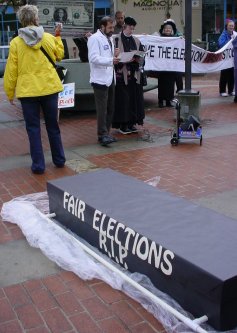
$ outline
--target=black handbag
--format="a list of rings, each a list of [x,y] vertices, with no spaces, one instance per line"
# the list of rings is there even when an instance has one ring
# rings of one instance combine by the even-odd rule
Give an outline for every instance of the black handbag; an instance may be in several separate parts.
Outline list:
[[[60,81],[62,81],[63,82],[65,78],[66,74],[65,75],[66,70],[63,66],[57,65],[55,64],[44,48],[41,45],[40,49],[44,54],[53,66],[55,69],[59,77]]]

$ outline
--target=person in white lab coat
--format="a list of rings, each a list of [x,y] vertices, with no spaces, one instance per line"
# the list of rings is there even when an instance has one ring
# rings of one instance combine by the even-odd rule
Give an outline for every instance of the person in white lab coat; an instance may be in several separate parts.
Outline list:
[[[114,110],[114,91],[115,79],[114,72],[114,65],[119,62],[118,56],[120,51],[114,47],[112,36],[114,30],[113,23],[113,19],[107,16],[101,19],[100,24],[100,28],[88,40],[88,55],[90,67],[90,82],[93,88],[97,115],[97,129],[98,141],[102,146],[106,146],[117,140],[109,134]]]

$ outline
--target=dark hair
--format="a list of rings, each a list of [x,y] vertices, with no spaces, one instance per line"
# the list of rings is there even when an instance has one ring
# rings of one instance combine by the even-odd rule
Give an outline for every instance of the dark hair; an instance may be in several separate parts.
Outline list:
[[[124,23],[125,25],[136,26],[137,23],[134,18],[133,18],[129,16],[130,17],[126,17],[124,20]]]
[[[166,25],[170,25],[172,28],[174,36],[175,35],[177,31],[177,30],[176,26],[174,22],[167,20],[169,21],[164,21],[166,22],[162,25],[161,26],[160,30],[159,31],[162,36],[163,32],[163,31]]]
[[[113,23],[113,19],[111,17],[107,16],[103,17],[100,21],[99,26],[101,27],[102,26],[106,27],[108,23]]]

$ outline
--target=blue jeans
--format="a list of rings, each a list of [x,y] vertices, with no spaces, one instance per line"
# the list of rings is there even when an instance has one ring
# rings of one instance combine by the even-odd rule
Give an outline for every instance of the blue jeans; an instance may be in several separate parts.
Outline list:
[[[49,95],[37,97],[30,97],[20,98],[21,106],[22,104],[23,114],[26,126],[26,130],[29,138],[30,146],[30,152],[32,160],[32,165],[31,167],[32,171],[45,171],[45,162],[41,138],[40,117],[40,111],[43,111],[46,127],[47,132],[50,145],[53,163],[57,166],[62,166],[66,161],[63,148],[60,131],[57,118],[58,114],[58,93]]]

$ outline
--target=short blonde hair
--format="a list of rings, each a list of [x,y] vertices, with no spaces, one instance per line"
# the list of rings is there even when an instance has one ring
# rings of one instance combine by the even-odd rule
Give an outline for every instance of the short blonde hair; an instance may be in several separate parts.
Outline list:
[[[26,5],[22,7],[21,6],[17,13],[18,18],[22,26],[24,27],[32,25],[35,25],[38,18],[38,10],[37,6],[33,5]]]

